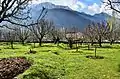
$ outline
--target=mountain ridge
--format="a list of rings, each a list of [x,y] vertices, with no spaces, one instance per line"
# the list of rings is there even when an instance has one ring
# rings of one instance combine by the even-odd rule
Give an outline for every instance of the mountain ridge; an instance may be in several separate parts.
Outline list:
[[[59,27],[65,27],[67,28],[75,26],[83,30],[83,29],[89,25],[89,24],[93,22],[97,22],[106,21],[110,16],[111,18],[111,16],[105,13],[101,13],[93,15],[90,15],[83,12],[78,12],[73,10],[66,6],[56,5],[51,3],[45,2],[47,3],[42,3],[37,5],[36,4],[37,8],[33,6],[32,17],[35,19],[33,20],[37,19],[37,16],[38,18],[40,12],[42,8],[43,7],[47,8],[47,13],[45,17],[43,18],[53,21],[56,26]]]

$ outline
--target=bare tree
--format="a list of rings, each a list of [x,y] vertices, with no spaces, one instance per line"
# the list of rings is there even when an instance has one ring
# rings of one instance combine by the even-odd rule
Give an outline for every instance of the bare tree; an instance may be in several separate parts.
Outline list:
[[[105,5],[109,7],[111,9],[119,13],[120,13],[120,0],[103,0],[103,3],[105,3]]]
[[[29,17],[27,16],[25,16],[21,18],[22,17],[18,17],[18,16],[23,15],[28,15],[26,14],[30,11],[24,12],[23,11],[26,7],[28,4],[28,2],[31,0],[1,0],[0,5],[0,23],[4,21],[10,22],[11,23],[15,23],[11,21],[11,18],[18,19],[22,19],[23,20]]]
[[[62,32],[64,32],[62,28],[57,28],[53,27],[53,28],[49,34],[49,36],[47,37],[51,38],[55,45],[57,42],[58,46],[61,39],[62,41],[64,38],[64,33]]]
[[[112,13],[112,17],[108,19],[108,21],[110,29],[110,32],[111,33],[107,34],[107,38],[105,39],[107,39],[110,41],[110,45],[112,45],[112,43],[115,43],[113,42],[119,39],[120,31],[119,33],[120,27],[119,28],[120,23],[119,25],[119,19],[118,19],[115,17],[116,13],[114,10]]]
[[[108,35],[107,33],[107,38],[110,42],[110,45],[112,45],[115,41],[119,39],[120,32],[115,31],[111,31]]]
[[[92,37],[96,38],[94,39],[98,41],[100,47],[102,47],[102,40],[104,40],[104,39],[107,35],[108,34],[110,33],[110,27],[108,22],[103,22],[101,23],[92,23],[90,27],[91,27],[92,31],[91,31],[94,36]]]
[[[82,44],[83,40],[81,40],[83,36],[82,34],[77,27],[71,27],[73,28],[66,29],[65,32],[65,37],[68,42],[70,48],[72,49],[73,45],[74,42],[76,44],[76,48],[78,52],[78,43],[80,40]]]
[[[3,35],[4,39],[6,42],[10,42],[11,47],[13,50],[14,46],[13,48],[13,43],[15,40],[16,36],[14,31],[6,31],[8,32],[4,32]]]
[[[39,46],[41,46],[42,41],[43,37],[49,33],[52,29],[53,27],[53,22],[43,19],[39,21],[38,24],[31,26],[30,29],[34,34],[37,38],[39,42]]]
[[[89,25],[85,30],[84,33],[84,37],[86,41],[91,42],[92,47],[95,39],[93,28],[94,30],[94,28]]]
[[[93,46],[95,39],[94,30],[93,32],[94,28],[95,27],[91,27],[91,25],[88,25],[87,29],[86,27],[85,29],[83,33],[84,33],[84,38],[87,43],[88,41],[87,45],[88,43],[88,50],[90,50],[90,46],[89,41],[91,44],[91,46]]]
[[[28,22],[28,20],[29,20],[33,17],[30,16],[31,8],[28,6],[30,3],[31,2],[34,0],[0,0],[0,26],[3,27],[4,26],[10,28],[6,25],[6,22],[13,24],[22,26],[26,27],[37,24],[37,22],[33,23],[25,23],[24,25],[23,21],[21,24],[21,22],[19,22],[24,20],[24,22]],[[47,10],[43,7],[39,15],[38,20],[42,19],[46,14],[47,12]],[[4,22],[5,22],[5,23],[1,23]]]
[[[24,27],[23,27],[17,26],[19,27],[15,27],[15,32],[18,38],[23,45],[24,45],[25,41],[29,38],[30,34],[30,30]]]

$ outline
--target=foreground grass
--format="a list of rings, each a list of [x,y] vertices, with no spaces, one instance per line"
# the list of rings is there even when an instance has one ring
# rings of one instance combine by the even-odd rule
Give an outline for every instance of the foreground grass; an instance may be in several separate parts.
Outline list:
[[[30,44],[23,46],[19,44],[16,44],[14,45],[15,49],[10,49],[8,45],[4,44],[1,44],[0,47],[0,58],[4,58],[20,56],[24,56],[33,63],[31,67],[26,71],[22,74],[21,74],[17,76],[21,79],[120,79],[120,45],[113,45],[112,47],[108,47],[110,46],[104,44],[103,47],[105,48],[98,48],[97,51],[97,55],[102,56],[105,58],[103,59],[89,59],[85,57],[92,54],[94,57],[94,50],[87,50],[87,46],[86,45],[80,46],[80,48],[78,52],[74,49],[71,50],[66,47],[68,46],[64,44],[60,44],[60,46],[59,46],[52,44],[43,44],[43,46],[41,47],[32,48],[32,44]],[[31,48],[38,52],[35,54],[27,54],[27,53]],[[90,48],[93,49],[95,48]]]

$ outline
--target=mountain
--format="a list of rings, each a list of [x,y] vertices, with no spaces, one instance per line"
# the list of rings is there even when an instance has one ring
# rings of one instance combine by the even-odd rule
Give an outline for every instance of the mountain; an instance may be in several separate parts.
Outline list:
[[[100,21],[106,20],[111,17],[111,16],[106,13],[102,13],[104,12],[97,14],[94,15],[94,17]]]
[[[53,21],[56,26],[59,27],[66,27],[64,28],[75,27],[73,26],[80,28],[82,30],[90,24],[90,23],[95,22],[99,22],[107,20],[107,18],[111,17],[111,16],[105,13],[101,13],[93,15],[85,14],[87,13],[74,11],[73,10],[66,6],[64,6],[56,5],[51,3],[45,2],[47,3],[40,3],[42,4],[32,6],[32,14],[31,14],[34,20],[38,18],[40,14],[42,7],[48,8],[47,9],[47,13],[45,17],[43,18]]]
[[[48,9],[61,8],[64,9],[73,10],[67,6],[56,5],[48,2],[43,2],[45,3],[36,4],[38,5],[34,4],[29,7],[32,7],[32,9],[42,9],[43,6],[45,8]]]
[[[48,10],[48,12],[45,17],[46,19],[51,20],[58,26],[61,27],[68,27],[66,28],[77,26],[75,27],[80,27],[78,28],[83,29],[85,25],[86,27],[88,23],[89,25],[91,22],[92,21],[81,16],[78,16],[80,15],[75,12],[71,10],[61,9],[55,8],[57,9],[54,9]]]

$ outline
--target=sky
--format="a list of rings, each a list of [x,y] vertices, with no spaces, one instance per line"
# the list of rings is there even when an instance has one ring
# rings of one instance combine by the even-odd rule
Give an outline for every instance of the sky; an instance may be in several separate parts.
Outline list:
[[[38,4],[44,2],[50,2],[54,4],[59,5],[67,6],[76,11],[83,12],[87,13],[88,14],[94,15],[95,14],[103,12],[110,14],[113,12],[110,10],[109,11],[107,7],[104,6],[106,5],[102,3],[102,0],[38,0],[34,0],[33,3],[34,4]],[[103,1],[107,1],[105,0],[103,0]]]

